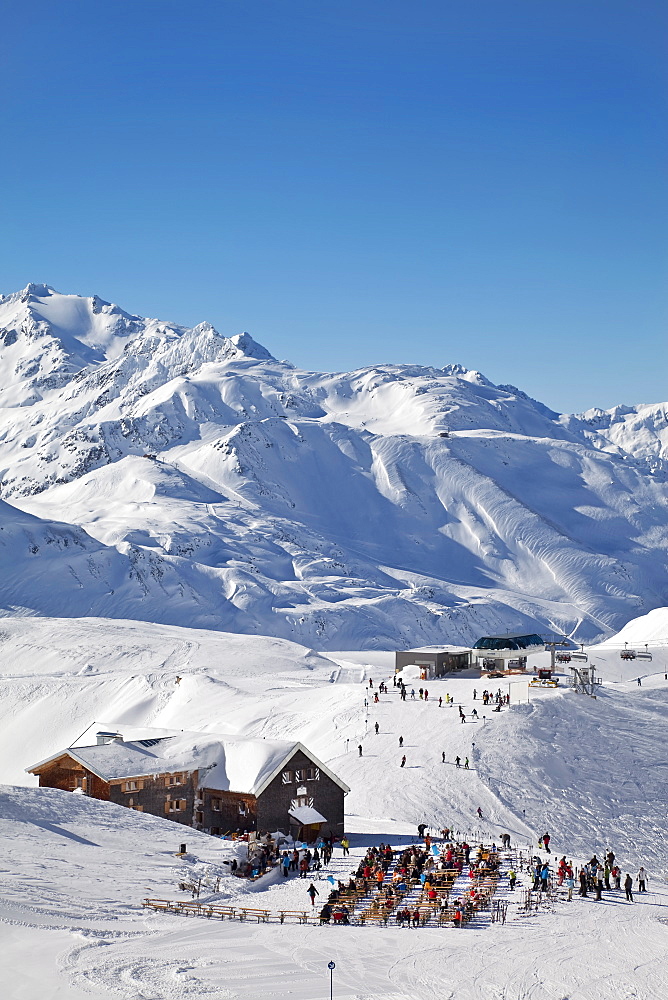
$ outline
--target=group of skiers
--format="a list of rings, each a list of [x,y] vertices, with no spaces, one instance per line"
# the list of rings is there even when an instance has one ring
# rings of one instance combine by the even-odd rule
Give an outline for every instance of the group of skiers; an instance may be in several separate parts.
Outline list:
[[[288,878],[291,872],[297,872],[301,878],[306,878],[311,871],[318,871],[329,864],[333,855],[333,837],[324,838],[319,836],[313,851],[309,849],[303,850],[295,848],[291,851],[284,850],[280,862],[280,866],[284,877]],[[349,841],[345,835],[341,842],[344,852],[344,857],[349,851]]]
[[[578,895],[585,898],[591,892],[597,901],[602,900],[602,891],[622,891],[622,870],[616,862],[614,852],[610,849],[602,862],[594,855],[580,870],[577,877],[579,885]],[[551,883],[551,869],[548,861],[544,861],[535,856],[532,860],[533,890],[547,891]],[[558,863],[557,872],[557,886],[563,885],[568,889],[567,900],[572,901],[576,879],[573,863],[562,856]],[[634,879],[627,871],[623,884],[627,901],[633,902],[633,893]],[[642,865],[636,877],[639,892],[645,892],[648,879],[646,869]],[[539,839],[539,843],[549,855],[550,835],[546,833]]]
[[[510,694],[504,694],[500,688],[494,693],[485,689],[482,693],[481,699],[485,707],[491,704],[496,704],[497,706],[509,704],[510,702]],[[476,700],[477,694],[477,690],[473,689],[473,699]]]
[[[509,703],[509,697],[503,696],[500,688],[494,696],[492,692],[485,690],[481,698],[486,706],[496,700],[497,706],[493,711],[501,711],[501,705]],[[373,704],[379,703],[379,694],[388,693],[388,688],[386,682],[381,682],[375,690],[373,679],[369,677],[368,684],[369,694],[373,691]],[[393,677],[393,686],[399,690],[401,701],[407,701],[408,692],[403,677],[395,675]],[[415,688],[411,688],[410,693],[411,700],[415,700],[417,694],[420,700],[427,702],[429,698],[429,692],[427,688],[420,687],[416,692]],[[467,717],[463,708],[460,704],[458,708],[460,721],[465,724]],[[446,691],[445,698],[446,705],[454,706],[455,702],[453,697]],[[405,753],[399,760],[400,769],[407,766],[407,758]],[[477,722],[479,718],[477,710],[474,705],[471,711],[471,718]],[[380,725],[377,720],[373,726],[375,735],[380,735]],[[360,742],[357,748],[359,757],[363,757],[363,746]],[[365,695],[364,702],[364,708],[368,711],[369,701]],[[437,706],[442,707],[444,698],[440,695]],[[403,736],[399,736],[399,749],[403,748]],[[442,752],[442,762],[446,763],[445,752]],[[474,701],[478,695],[475,688],[473,693]],[[457,766],[461,766],[461,758],[457,758],[460,762]],[[468,769],[466,762],[463,768]]]
[[[621,890],[622,886],[622,871],[615,861],[615,854],[610,850],[606,855],[603,863],[594,855],[588,863],[584,865],[579,874],[579,894],[584,897],[593,892],[596,900],[602,900],[602,891]],[[627,902],[633,902],[633,895],[634,879],[627,871],[623,884]],[[648,879],[646,869],[641,865],[635,880],[638,884],[638,892],[645,892]],[[614,885],[610,883],[614,879]]]

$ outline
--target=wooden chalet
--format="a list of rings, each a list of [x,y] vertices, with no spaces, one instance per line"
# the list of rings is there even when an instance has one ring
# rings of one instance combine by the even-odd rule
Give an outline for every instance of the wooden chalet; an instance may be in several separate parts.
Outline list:
[[[38,776],[40,786],[75,791],[169,819],[216,836],[234,832],[282,832],[310,842],[319,834],[340,837],[344,834],[344,796],[351,789],[301,743],[218,735],[143,729],[131,735],[94,725],[72,746],[57,752],[26,770]]]

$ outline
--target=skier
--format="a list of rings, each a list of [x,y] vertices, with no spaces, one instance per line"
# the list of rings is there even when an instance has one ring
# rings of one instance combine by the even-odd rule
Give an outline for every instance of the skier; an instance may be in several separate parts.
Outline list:
[[[428,691],[429,690],[425,689],[424,694],[424,699],[426,703],[428,700]]]
[[[417,825],[418,835],[420,839],[424,838],[425,831],[427,828],[427,824],[423,823],[419,824]]]
[[[568,901],[572,901],[574,885],[575,881],[572,873],[566,877],[565,882],[568,891],[567,898]]]
[[[476,700],[477,692],[475,688],[473,690],[473,700]]]
[[[439,697],[439,703],[438,701],[439,708],[442,707],[442,697]]]
[[[545,849],[547,853],[550,853],[549,848],[550,838],[551,840],[549,833],[546,832],[541,839],[544,845]]]
[[[307,892],[311,899],[311,905],[314,906],[315,897],[319,894],[313,883],[311,883],[307,891]]]
[[[362,745],[358,745],[358,751],[359,757],[362,757],[363,753],[363,750]]]
[[[480,806],[477,809],[477,814],[480,820],[481,819],[482,819],[483,814]]]
[[[458,769],[461,765],[461,758],[458,756],[456,756],[455,761],[456,766]]]
[[[282,869],[284,877],[289,877],[290,861],[290,857],[287,851],[283,853],[281,864]]]
[[[400,765],[402,768],[405,767],[406,761],[406,757],[407,756],[403,755],[401,760],[401,764]]]
[[[446,761],[445,751],[443,751],[442,754],[442,762],[445,763]]]
[[[626,900],[633,902],[633,892],[632,894],[633,881],[629,873],[627,873],[624,883],[624,887],[626,895]]]
[[[469,769],[469,759],[467,756],[465,759],[464,767],[465,769]]]
[[[400,736],[399,739],[399,747],[402,748],[403,746],[403,736]]]
[[[641,679],[639,676],[637,679],[637,685],[640,686],[641,686]]]
[[[343,857],[349,855],[349,851],[350,843],[346,835],[341,840],[341,844],[343,851]]]
[[[509,884],[509,889],[514,890],[516,882],[516,877],[517,879],[516,873],[512,867],[508,872]]]
[[[377,721],[375,724],[375,734],[378,735],[379,731],[379,724]]]
[[[548,883],[550,872],[549,866],[546,862],[541,869],[540,874],[541,888],[544,893],[548,890]]]
[[[580,872],[579,877],[580,886],[579,891],[579,895],[583,897],[587,897],[587,876],[585,871],[583,867]]]
[[[637,878],[638,884],[638,892],[647,892],[646,887],[647,875],[646,871],[642,865],[638,872]]]

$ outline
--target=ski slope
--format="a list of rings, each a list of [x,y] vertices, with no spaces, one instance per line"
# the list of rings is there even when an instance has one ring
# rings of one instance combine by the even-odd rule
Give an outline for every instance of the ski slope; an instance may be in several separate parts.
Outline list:
[[[429,682],[429,699],[401,702],[391,683],[392,654],[347,652],[320,655],[282,640],[228,635],[131,622],[7,619],[3,624],[2,695],[6,722],[0,735],[2,780],[13,783],[0,794],[0,829],[3,842],[2,977],[16,998],[175,997],[253,998],[274,995],[302,1000],[327,993],[329,959],[337,962],[336,996],[349,1000],[488,1000],[612,1000],[621,997],[648,1000],[661,996],[668,944],[665,830],[668,766],[661,757],[668,735],[662,643],[668,639],[666,611],[628,626],[645,636],[654,625],[653,660],[640,688],[634,675],[606,678],[595,701],[565,689],[530,689],[530,701],[494,714],[479,701],[483,686],[505,688],[507,681],[461,676]],[[233,845],[155,817],[57,790],[37,789],[22,769],[73,741],[94,718],[103,724],[213,730],[302,740],[352,787],[345,807],[355,858],[379,840],[410,844],[418,822],[451,826],[470,838],[495,839],[509,831],[513,846],[527,850],[547,828],[554,852],[583,861],[612,847],[625,872],[647,866],[650,892],[632,905],[615,895],[556,903],[552,910],[528,917],[511,898],[508,923],[458,931],[243,925],[149,914],[139,907],[144,896],[182,898],[177,882],[202,874],[221,882],[205,899],[278,909],[308,906],[305,881],[272,876],[250,885],[226,874]],[[389,691],[376,705],[369,697],[368,679],[391,678]],[[332,872],[346,878],[353,866],[337,849]],[[596,962],[582,961],[583,938],[596,950]],[[471,757],[471,771],[454,767],[456,755]],[[189,846],[186,860],[173,856],[183,839]],[[437,704],[449,692],[455,707]],[[591,647],[592,660],[606,650]],[[460,724],[459,703],[468,717]],[[474,705],[481,719],[470,721]]]

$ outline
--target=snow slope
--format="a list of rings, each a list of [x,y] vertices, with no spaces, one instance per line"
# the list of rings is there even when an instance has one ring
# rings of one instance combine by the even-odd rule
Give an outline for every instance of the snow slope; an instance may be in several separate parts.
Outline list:
[[[247,334],[226,338],[204,322],[192,328],[136,317],[99,299],[60,294],[45,285],[33,285],[0,300],[0,497],[45,522],[68,522],[94,540],[96,556],[87,572],[62,553],[60,576],[75,573],[80,593],[71,604],[40,584],[42,555],[19,543],[3,553],[0,607],[41,615],[90,615],[290,638],[323,649],[391,648],[440,641],[468,644],[484,632],[542,627],[575,634],[583,640],[612,633],[633,616],[667,602],[668,499],[659,460],[664,446],[659,412],[635,422],[606,416],[560,417],[513,386],[494,386],[483,375],[452,365],[436,368],[386,364],[342,374],[308,373],[276,360]]]
[[[269,995],[305,1000],[328,993],[327,961],[337,962],[335,989],[339,1000],[594,1000],[654,1000],[662,995],[668,951],[665,828],[668,774],[662,754],[668,741],[667,686],[659,662],[661,638],[649,647],[657,658],[639,688],[634,678],[606,679],[596,701],[567,690],[531,690],[530,704],[514,704],[499,714],[484,709],[479,699],[484,682],[466,675],[429,682],[429,701],[400,701],[394,688],[365,709],[366,679],[388,677],[392,658],[375,653],[316,654],[285,641],[130,622],[76,621],[23,618],[3,621],[1,777],[25,786],[0,791],[0,835],[3,847],[0,973],[12,996],[24,1000],[121,996],[128,1000],[188,996],[246,1000]],[[554,851],[582,860],[611,847],[626,871],[648,866],[650,892],[632,905],[609,893],[599,905],[591,899],[557,903],[548,913],[526,915],[510,896],[508,923],[457,931],[243,925],[147,914],[139,909],[143,896],[186,898],[177,883],[195,873],[222,877],[217,892],[211,884],[204,898],[275,909],[307,906],[304,881],[269,878],[249,886],[225,875],[230,846],[174,823],[74,794],[24,787],[35,780],[20,770],[79,737],[94,717],[110,725],[233,732],[270,739],[300,739],[352,787],[345,809],[355,857],[378,840],[410,843],[417,823],[448,824],[474,838],[510,833],[513,844],[525,849],[548,828]],[[460,724],[457,708],[437,704],[447,691],[464,709],[468,722]],[[346,877],[353,865],[336,852],[332,873]],[[471,757],[470,771],[454,767],[455,755]],[[403,735],[407,766],[399,768],[398,736]],[[184,839],[190,853],[182,862],[172,855]],[[594,956],[583,960],[583,940]]]

